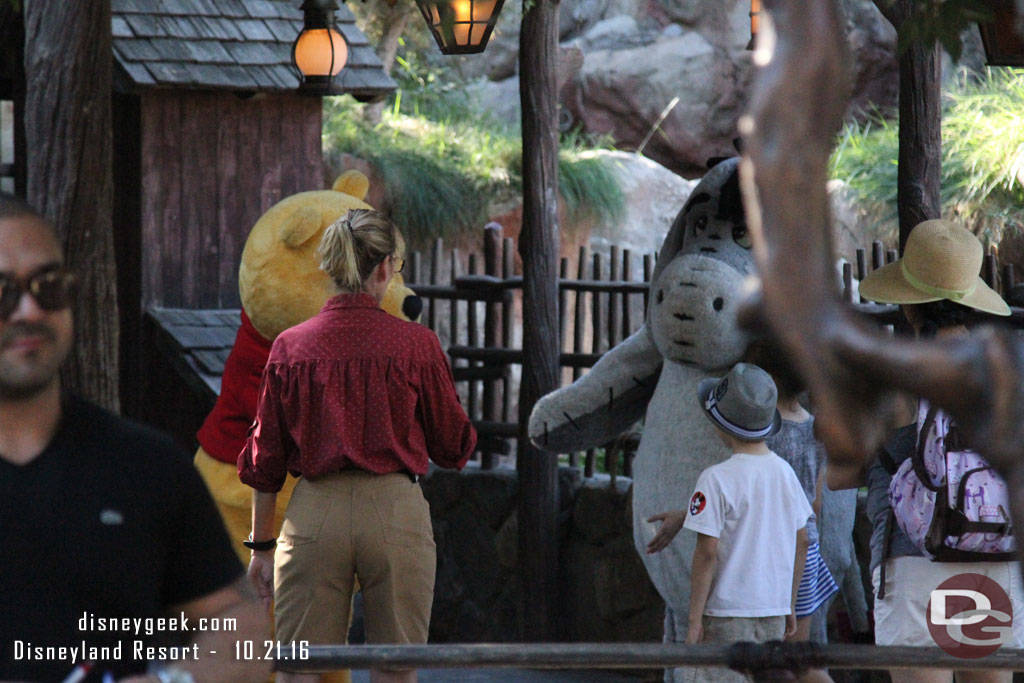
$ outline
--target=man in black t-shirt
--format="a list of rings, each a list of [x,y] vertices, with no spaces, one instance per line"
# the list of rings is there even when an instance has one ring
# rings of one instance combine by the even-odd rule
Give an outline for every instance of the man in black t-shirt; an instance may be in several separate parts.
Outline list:
[[[265,679],[269,666],[260,660],[269,631],[266,615],[248,593],[240,567],[205,487],[185,456],[165,437],[61,391],[58,369],[71,348],[72,318],[69,307],[75,278],[64,268],[60,244],[52,228],[38,213],[11,196],[0,196],[0,559],[0,680],[62,681],[75,670],[89,668],[88,681],[102,681],[108,671],[115,679],[139,681],[257,681]]]

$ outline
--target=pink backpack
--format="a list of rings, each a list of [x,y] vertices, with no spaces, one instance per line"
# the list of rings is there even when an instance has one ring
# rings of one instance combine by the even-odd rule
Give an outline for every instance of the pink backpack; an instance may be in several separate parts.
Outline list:
[[[890,483],[890,501],[896,521],[909,538],[928,556],[935,561],[1004,561],[1014,559],[1014,544],[1006,483],[982,457],[962,445],[956,426],[944,412],[922,401],[919,408],[917,446],[913,455],[900,464]]]

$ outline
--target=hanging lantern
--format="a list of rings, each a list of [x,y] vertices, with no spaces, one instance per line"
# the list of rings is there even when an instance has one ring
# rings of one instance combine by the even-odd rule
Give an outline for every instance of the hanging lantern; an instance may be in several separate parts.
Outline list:
[[[304,25],[292,48],[292,63],[300,78],[299,93],[317,96],[334,94],[338,92],[334,86],[334,78],[344,67],[347,61],[348,49],[347,43],[335,24],[335,13],[338,8],[336,0],[304,0],[301,8],[304,14]]]
[[[979,23],[979,27],[986,55],[988,66],[1013,66],[1020,67],[1024,66],[1024,39],[1016,30],[1017,24],[1020,18],[1014,0],[997,0],[993,7],[994,18],[991,22]]]
[[[442,54],[464,54],[479,53],[484,51],[503,5],[503,0],[415,0]]]
[[[748,50],[753,50],[756,42],[756,38],[759,28],[759,23],[761,7],[761,0],[751,0],[750,5],[750,10],[749,14],[750,20],[750,31],[751,37],[747,47]]]

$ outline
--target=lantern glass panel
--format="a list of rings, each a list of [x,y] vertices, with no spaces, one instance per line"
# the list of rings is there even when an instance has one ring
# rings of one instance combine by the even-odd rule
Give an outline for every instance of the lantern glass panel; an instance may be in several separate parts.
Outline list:
[[[343,69],[347,61],[348,51],[346,43],[341,34],[335,29],[313,29],[305,30],[300,36],[295,46],[295,62],[301,72],[306,76],[335,76]],[[333,53],[333,69],[332,66],[332,51]]]

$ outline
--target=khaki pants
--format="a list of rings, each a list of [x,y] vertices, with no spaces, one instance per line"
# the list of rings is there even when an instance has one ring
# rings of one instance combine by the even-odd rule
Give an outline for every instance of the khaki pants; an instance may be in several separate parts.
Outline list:
[[[367,643],[423,643],[427,641],[435,575],[436,554],[428,505],[419,486],[404,474],[378,475],[359,470],[348,470],[311,480],[303,477],[297,484],[286,513],[275,556],[275,619],[280,642],[307,641],[311,644],[344,643],[348,628],[353,582],[357,576],[363,591]]]
[[[251,502],[253,489],[240,481],[235,465],[216,460],[200,447],[195,455],[194,464],[209,489],[226,527],[233,546],[243,565],[247,568],[252,552],[241,543],[248,536],[251,529]],[[290,475],[276,498],[275,529],[279,532],[281,522],[294,487],[298,480]],[[321,683],[350,683],[351,677],[347,669],[321,674]]]
[[[782,639],[785,632],[785,616],[753,617],[713,617],[704,615],[702,619],[703,623],[703,634],[702,643],[718,643],[729,644],[742,641],[763,642]],[[747,683],[747,677],[724,667],[683,667],[681,680],[687,683]]]

